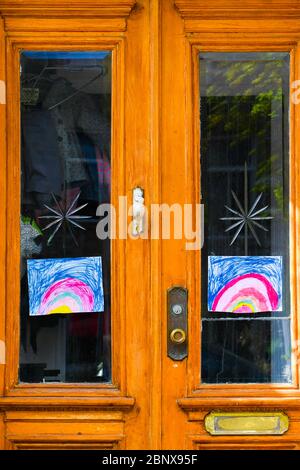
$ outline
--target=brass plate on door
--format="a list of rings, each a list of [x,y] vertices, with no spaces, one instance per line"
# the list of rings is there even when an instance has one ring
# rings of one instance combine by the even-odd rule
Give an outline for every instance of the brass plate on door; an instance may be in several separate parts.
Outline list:
[[[223,412],[211,412],[205,419],[205,430],[212,435],[280,435],[286,432],[289,426],[289,419],[287,415],[282,412],[268,412],[264,413],[258,412]]]

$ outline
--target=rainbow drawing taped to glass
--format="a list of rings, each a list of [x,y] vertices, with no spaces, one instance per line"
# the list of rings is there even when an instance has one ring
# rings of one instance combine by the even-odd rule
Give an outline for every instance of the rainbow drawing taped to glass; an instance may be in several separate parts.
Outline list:
[[[29,296],[29,312],[30,316],[57,314],[79,313],[100,312],[104,310],[104,302],[101,257],[85,257],[82,258],[40,259],[33,259],[27,260]]]
[[[215,312],[229,312],[239,314],[248,314],[260,312],[282,311],[282,256],[210,256],[208,259],[208,310]]]

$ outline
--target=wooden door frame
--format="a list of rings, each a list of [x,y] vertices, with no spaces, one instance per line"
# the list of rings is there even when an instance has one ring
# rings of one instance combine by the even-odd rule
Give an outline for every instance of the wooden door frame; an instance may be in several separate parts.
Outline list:
[[[12,0],[0,0],[0,79],[7,84],[8,98],[15,88],[8,81],[14,69],[8,49],[43,43],[60,47],[80,47],[80,41],[84,42],[82,49],[91,50],[93,45],[108,46],[118,52],[119,66],[115,78],[120,87],[114,98],[119,104],[120,127],[114,132],[115,158],[125,152],[118,182],[130,200],[133,187],[144,187],[147,207],[152,203],[193,203],[199,200],[198,175],[199,138],[195,57],[200,46],[216,48],[239,42],[240,47],[253,48],[253,38],[277,50],[284,46],[295,51],[296,63],[294,78],[300,78],[299,44],[300,40],[300,10],[297,0],[268,1],[264,0],[244,0],[242,9],[238,0],[213,0],[208,3],[201,0],[141,0],[135,5],[135,0],[82,0],[80,5],[73,0]],[[299,388],[254,387],[248,394],[238,387],[199,387],[199,335],[194,331],[200,325],[197,316],[200,294],[195,275],[197,257],[183,249],[184,240],[128,240],[119,249],[125,267],[120,279],[126,287],[127,297],[121,298],[120,321],[122,330],[119,334],[115,326],[115,337],[120,339],[121,356],[114,359],[118,364],[114,387],[76,387],[68,386],[42,393],[40,386],[24,395],[22,387],[14,387],[16,371],[8,372],[9,386],[4,381],[5,364],[0,364],[0,448],[38,448],[62,445],[62,438],[72,446],[101,445],[123,448],[213,448],[218,445],[235,447],[246,441],[234,437],[213,439],[204,429],[204,416],[213,409],[284,409],[296,424],[292,435],[256,440],[266,446],[280,439],[289,447],[300,441]],[[166,292],[173,284],[189,287],[189,321],[190,359],[175,364],[166,357]],[[14,207],[18,207],[17,194],[10,194],[17,176],[16,151],[11,146],[12,131],[15,136],[19,123],[6,120],[7,112],[11,117],[17,105],[11,102],[2,106],[0,97],[0,114],[1,124],[0,219],[12,221],[6,202],[13,198]],[[4,314],[0,316],[0,341],[12,349],[16,317],[12,310],[16,270],[9,258],[18,259],[17,247],[7,243],[13,235],[13,229],[0,224],[0,284],[8,287],[8,296],[0,289],[1,305],[11,305],[9,312],[15,316],[6,323]],[[299,179],[299,140],[293,147],[295,174]],[[293,262],[295,277],[300,243],[295,235]],[[300,125],[299,111],[294,110],[294,136]],[[76,437],[67,423],[74,423],[80,430]],[[6,278],[6,261],[15,276]],[[293,280],[294,300],[296,304],[296,279]],[[299,206],[299,194],[295,194],[295,205]],[[298,178],[294,183],[294,189],[300,187]],[[124,169],[127,177],[125,182],[121,174]],[[120,290],[115,290],[114,295],[119,298]],[[11,352],[6,359],[11,361]]]
[[[195,162],[194,173],[187,177],[193,182],[192,186],[195,190],[194,195],[194,204],[200,198],[198,184],[200,180],[200,139],[199,124],[200,120],[199,105],[199,65],[198,58],[200,51],[205,52],[220,51],[229,52],[238,51],[236,52],[280,51],[290,53],[290,88],[292,93],[292,84],[300,78],[296,71],[295,63],[300,54],[299,44],[295,44],[295,35],[285,38],[274,38],[272,34],[262,37],[259,31],[255,36],[244,33],[240,36],[236,34],[232,35],[228,34],[223,38],[221,33],[218,38],[204,35],[188,39],[189,45],[188,53],[191,58],[190,76],[192,80],[189,84],[192,100],[191,104],[192,108],[191,113],[194,117],[191,129],[194,124],[193,134],[191,131],[191,162]],[[299,364],[292,362],[293,384],[247,384],[247,390],[240,384],[200,384],[199,380],[201,341],[199,336],[191,340],[190,352],[188,368],[188,395],[196,398],[205,393],[206,397],[216,398],[220,396],[225,397],[245,397],[251,399],[255,390],[255,397],[270,397],[277,396],[280,392],[298,395],[299,391]],[[291,103],[289,116],[290,120],[290,146],[289,151],[290,155],[290,221],[289,225],[290,241],[291,302],[291,309],[293,313],[291,322],[292,344],[294,344],[298,335],[298,327],[299,309],[296,299],[297,294],[296,289],[297,284],[295,268],[299,254],[296,249],[299,244],[296,226],[296,218],[297,196],[296,189],[299,182],[297,178],[297,159],[295,155],[296,139],[295,119],[297,106]],[[201,259],[201,252],[188,254],[187,266],[188,285],[192,293],[191,308],[193,312],[201,312],[201,275],[199,283],[195,280],[199,278]],[[200,331],[201,319],[199,315],[191,315],[191,332]]]
[[[7,247],[12,247],[7,262],[7,320],[6,324],[7,334],[6,347],[7,351],[6,384],[5,392],[8,397],[19,396],[25,397],[40,396],[79,396],[96,397],[100,395],[105,396],[120,397],[126,395],[125,342],[125,326],[126,316],[119,313],[126,312],[126,305],[125,292],[121,290],[120,286],[125,285],[124,240],[112,240],[111,279],[113,288],[111,297],[112,327],[111,337],[112,343],[112,383],[93,386],[89,385],[62,384],[55,387],[42,384],[18,384],[18,365],[20,329],[19,319],[20,277],[20,267],[17,261],[19,255],[20,237],[18,223],[21,193],[20,184],[20,138],[21,134],[19,113],[20,105],[20,87],[16,78],[21,67],[19,62],[20,54],[23,50],[75,51],[80,50],[84,51],[95,50],[109,50],[112,54],[112,81],[113,85],[112,94],[112,165],[113,169],[112,188],[112,204],[117,208],[117,195],[125,193],[124,182],[124,123],[124,92],[122,80],[122,70],[124,70],[124,42],[122,38],[111,36],[96,36],[85,37],[85,44],[82,48],[82,37],[65,36],[63,40],[58,37],[48,37],[49,33],[42,32],[35,39],[10,36],[7,41],[7,140],[8,144],[7,173],[7,184],[10,213],[7,228]]]

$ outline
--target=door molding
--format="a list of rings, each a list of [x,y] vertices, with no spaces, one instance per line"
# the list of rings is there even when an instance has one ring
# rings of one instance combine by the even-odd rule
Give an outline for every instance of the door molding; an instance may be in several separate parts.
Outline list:
[[[28,2],[24,2],[24,0],[0,0],[0,10],[4,16],[25,17],[43,16],[70,17],[78,16],[99,17],[110,18],[115,17],[124,18],[128,17],[137,1],[135,0],[83,0],[77,1],[71,0],[52,0],[50,3],[49,0],[31,0]]]
[[[243,0],[243,3],[238,0],[211,0],[209,3],[204,0],[175,0],[174,3],[180,14],[185,19],[210,18],[218,19],[223,18],[234,18],[239,17],[248,18],[255,18],[258,16],[262,18],[276,17],[281,18],[300,18],[299,4],[298,0],[277,0],[273,1],[267,0]]]
[[[299,32],[299,25],[297,20],[300,18],[300,12],[298,0],[283,0],[272,2],[271,6],[269,0],[246,0],[241,3],[239,0],[213,0],[208,3],[202,0],[175,0],[174,4],[184,22],[184,29],[186,33],[207,32],[232,32],[236,31],[271,32],[275,35],[279,32]]]
[[[8,33],[15,31],[26,31],[34,33],[38,31],[72,31],[76,32],[89,31],[126,31],[127,27],[127,20],[135,5],[137,0],[83,0],[79,2],[64,0],[54,0],[50,2],[47,0],[32,0],[28,3],[21,0],[0,0],[0,14],[4,19],[5,28]]]

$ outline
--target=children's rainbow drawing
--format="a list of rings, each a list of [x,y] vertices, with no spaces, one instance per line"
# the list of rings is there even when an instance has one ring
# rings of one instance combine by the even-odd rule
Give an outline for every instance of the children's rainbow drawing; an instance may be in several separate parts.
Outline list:
[[[278,256],[227,256],[210,256],[208,259],[208,310],[216,312],[230,312],[238,314],[250,314],[259,312],[282,311],[282,257]]]
[[[104,302],[102,276],[102,268],[101,257],[88,257],[84,258],[41,259],[33,259],[27,260],[29,296],[29,312],[30,316],[58,314],[100,312],[104,310]]]

